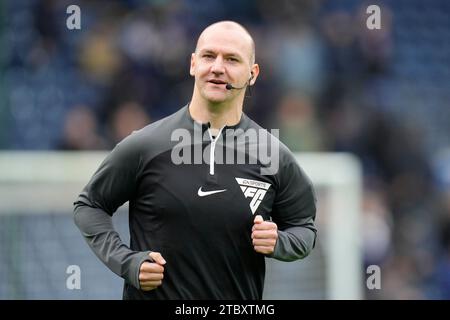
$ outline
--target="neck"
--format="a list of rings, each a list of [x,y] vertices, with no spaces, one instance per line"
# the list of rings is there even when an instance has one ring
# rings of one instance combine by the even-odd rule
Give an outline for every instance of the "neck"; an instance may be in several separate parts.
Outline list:
[[[217,103],[212,103],[200,98],[199,99],[195,92],[189,105],[189,111],[193,119],[201,123],[205,123],[209,122],[211,127],[214,131],[219,130],[225,126],[232,126],[238,124],[242,115],[242,101]]]

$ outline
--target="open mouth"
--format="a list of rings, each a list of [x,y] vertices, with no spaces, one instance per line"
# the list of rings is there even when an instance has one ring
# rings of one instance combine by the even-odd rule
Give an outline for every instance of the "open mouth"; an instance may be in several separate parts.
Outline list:
[[[208,81],[210,83],[212,83],[217,85],[221,85],[226,84],[226,82],[221,80],[216,79],[213,79]]]

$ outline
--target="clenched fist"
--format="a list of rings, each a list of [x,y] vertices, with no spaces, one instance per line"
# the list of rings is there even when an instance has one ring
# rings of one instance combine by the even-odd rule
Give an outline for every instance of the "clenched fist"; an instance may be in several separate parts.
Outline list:
[[[255,251],[264,254],[269,254],[273,253],[278,237],[278,231],[277,226],[274,222],[268,221],[264,221],[261,215],[257,215],[254,220],[254,224],[252,230],[252,235],[251,235],[254,248]]]
[[[153,259],[154,262],[150,262],[146,261],[141,264],[140,269],[139,276],[139,280],[140,286],[142,291],[148,291],[152,290],[156,288],[162,284],[163,275],[164,271],[164,266],[163,266],[166,262],[160,253],[156,252],[152,252],[148,255]]]

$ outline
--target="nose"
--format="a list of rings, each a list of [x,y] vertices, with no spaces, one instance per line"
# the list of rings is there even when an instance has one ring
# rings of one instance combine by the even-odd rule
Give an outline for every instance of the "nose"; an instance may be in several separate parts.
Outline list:
[[[220,75],[224,73],[225,72],[224,67],[222,56],[218,55],[215,60],[211,67],[211,72],[215,74],[216,75]]]

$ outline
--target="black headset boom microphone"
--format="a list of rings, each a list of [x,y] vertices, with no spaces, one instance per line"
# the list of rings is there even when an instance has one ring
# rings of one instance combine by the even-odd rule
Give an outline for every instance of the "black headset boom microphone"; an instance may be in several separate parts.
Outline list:
[[[229,83],[226,84],[226,88],[227,90],[231,90],[234,89],[239,90],[243,89],[249,85],[251,80],[253,79],[253,73],[252,71],[251,76],[244,86],[240,87],[235,87]]]

